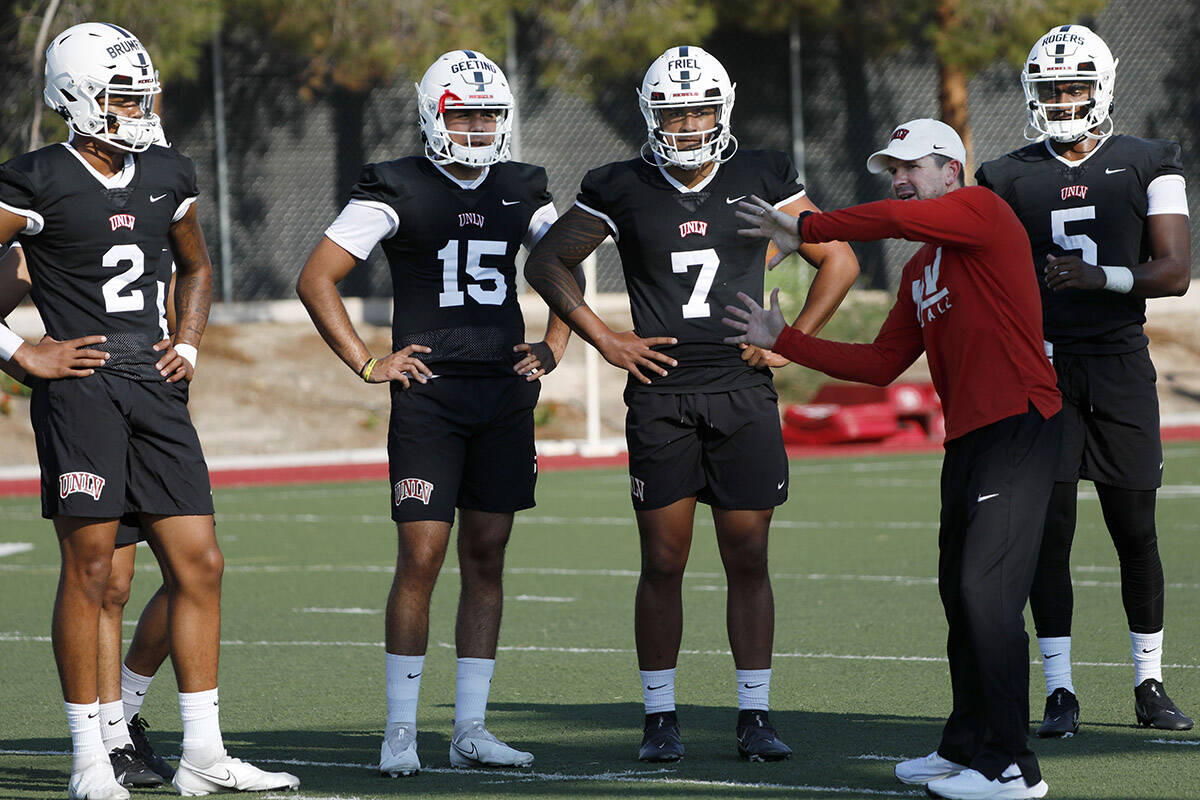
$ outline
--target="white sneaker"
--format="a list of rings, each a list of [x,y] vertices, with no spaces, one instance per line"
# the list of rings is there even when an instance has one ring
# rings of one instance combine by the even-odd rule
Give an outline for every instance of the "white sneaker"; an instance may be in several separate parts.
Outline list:
[[[298,789],[300,780],[295,776],[285,772],[266,772],[251,764],[225,754],[209,765],[201,767],[189,761],[187,754],[182,755],[172,782],[176,790],[183,796],[200,796],[225,791],[259,791],[285,789]]]
[[[923,785],[935,780],[944,779],[958,774],[967,770],[967,766],[955,763],[944,758],[935,751],[926,756],[904,761],[896,765],[894,769],[895,775],[901,782],[910,785]]]
[[[71,800],[129,800],[130,792],[116,781],[107,753],[100,753],[90,758],[73,763],[67,797]]]
[[[532,765],[534,758],[531,753],[517,750],[500,741],[485,728],[483,720],[469,720],[455,726],[455,733],[450,748],[450,762],[453,767],[465,768],[483,766],[503,766],[526,767]]]
[[[1013,762],[997,780],[989,780],[981,773],[972,769],[967,769],[954,776],[931,782],[927,785],[927,791],[931,796],[951,800],[976,800],[1042,798],[1047,795],[1048,786],[1043,780],[1032,786],[1027,785],[1017,764]]]
[[[410,776],[418,773],[421,767],[417,753],[415,726],[401,725],[386,732],[382,742],[379,769],[380,773],[391,777]]]

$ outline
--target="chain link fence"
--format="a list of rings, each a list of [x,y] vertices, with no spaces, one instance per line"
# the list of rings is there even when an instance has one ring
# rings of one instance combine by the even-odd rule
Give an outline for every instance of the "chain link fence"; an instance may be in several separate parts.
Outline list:
[[[342,206],[361,164],[420,152],[413,85],[404,79],[362,94],[335,91],[304,100],[295,79],[302,66],[264,48],[261,42],[232,36],[225,41],[223,59],[229,174],[231,264],[218,263],[212,65],[208,62],[195,85],[166,87],[164,121],[171,140],[197,162],[204,197],[199,208],[219,275],[231,274],[230,294],[235,301],[291,298],[294,281],[308,253]],[[937,71],[931,53],[912,50],[881,60],[866,61],[834,35],[802,38],[801,63],[806,178],[812,200],[825,209],[884,198],[887,182],[865,171],[865,158],[886,141],[892,127],[903,120],[939,114]],[[1114,0],[1091,24],[1121,60],[1116,87],[1118,132],[1179,140],[1183,148],[1191,208],[1200,208],[1200,95],[1193,84],[1200,71],[1200,5],[1191,0]],[[518,57],[515,73],[520,117],[519,158],[545,166],[560,213],[570,205],[586,170],[606,162],[635,157],[646,133],[633,90],[640,76],[596,90],[594,100],[536,86],[534,59]],[[788,36],[757,36],[740,32],[715,37],[704,45],[725,63],[738,88],[733,125],[742,147],[792,150]],[[998,64],[969,83],[976,158],[986,160],[1023,145],[1024,103],[1015,68]],[[903,242],[854,244],[863,267],[862,286],[889,289],[914,245]],[[349,277],[343,289],[348,295],[385,296],[391,294],[386,265],[378,253]],[[601,248],[597,280],[599,291],[621,291],[624,286],[614,248]],[[1193,251],[1200,251],[1200,227],[1193,226]]]

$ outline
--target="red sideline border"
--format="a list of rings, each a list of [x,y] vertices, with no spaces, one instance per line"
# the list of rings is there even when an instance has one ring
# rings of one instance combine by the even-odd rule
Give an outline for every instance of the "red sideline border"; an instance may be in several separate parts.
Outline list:
[[[211,476],[213,486],[223,488],[371,480],[387,480],[388,470],[386,462],[369,464],[309,465],[213,470]],[[790,459],[875,456],[902,453],[925,453],[941,451],[942,444],[931,442],[880,444],[813,446],[791,446],[786,449]],[[540,471],[571,470],[625,466],[628,455],[621,453],[612,456],[588,457],[576,454],[539,456],[538,463]],[[22,497],[37,496],[40,491],[40,481],[35,479],[0,480],[0,497]],[[1163,441],[1200,441],[1200,424],[1162,429]]]

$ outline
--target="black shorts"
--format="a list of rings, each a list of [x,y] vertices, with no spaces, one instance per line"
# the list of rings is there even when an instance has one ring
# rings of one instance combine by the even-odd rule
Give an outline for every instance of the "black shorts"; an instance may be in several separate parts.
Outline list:
[[[127,513],[120,518],[114,546],[119,547],[133,545],[146,539],[141,526],[139,516],[135,513]]]
[[[627,388],[624,396],[627,407],[626,426],[632,499],[636,511],[662,508],[683,498],[695,496],[702,502],[723,509],[768,509],[782,504],[787,499],[788,465],[782,437],[776,394],[773,386],[767,384],[725,392],[675,394],[644,392]]]
[[[434,378],[424,385],[414,382],[408,391],[392,382],[392,406],[389,426],[388,447],[392,516],[396,522],[431,521],[453,522],[456,507],[495,513],[509,513],[533,507],[537,468],[533,413],[540,391],[540,382],[529,382],[520,377],[445,377]]]
[[[130,511],[169,516],[213,514],[213,505],[207,467],[187,408],[188,388],[186,383],[146,382],[100,372],[86,378],[37,382],[31,400],[31,414],[41,474],[43,517],[62,516],[115,519]]]
[[[1082,479],[1130,490],[1154,490],[1161,486],[1163,460],[1155,370],[1146,348],[1132,353],[1111,355],[1075,355],[1054,353],[1054,363],[1063,400],[1064,438],[1056,481],[1075,482]]]

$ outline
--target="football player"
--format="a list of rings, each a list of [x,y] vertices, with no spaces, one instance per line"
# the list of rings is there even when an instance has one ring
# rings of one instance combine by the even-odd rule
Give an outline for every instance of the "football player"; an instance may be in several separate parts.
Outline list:
[[[1190,241],[1187,201],[1178,143],[1114,134],[1113,110],[1116,61],[1101,38],[1084,26],[1066,25],[1050,30],[1034,43],[1020,75],[1029,113],[1026,134],[1034,143],[981,166],[976,180],[1000,194],[1018,214],[1032,242],[1034,265],[1041,287],[1047,352],[1052,355],[1065,405],[1065,437],[1030,602],[1043,661],[1047,699],[1039,737],[1070,736],[1078,729],[1079,709],[1071,674],[1071,629],[1073,602],[1069,558],[1076,522],[1078,480],[1092,480],[1120,563],[1122,598],[1130,634],[1134,673],[1135,715],[1139,725],[1170,730],[1189,730],[1194,724],[1166,695],[1163,685],[1164,576],[1156,538],[1155,503],[1163,466],[1155,372],[1144,332],[1145,298],[1185,294],[1190,281]]]
[[[526,277],[547,303],[610,362],[630,372],[625,395],[632,499],[641,540],[642,562],[635,607],[635,632],[645,708],[644,735],[638,758],[648,761],[676,761],[685,754],[676,713],[675,674],[682,629],[681,583],[690,547],[697,501],[710,505],[728,585],[727,628],[734,660],[738,707],[737,748],[740,756],[755,761],[785,759],[791,754],[768,720],[774,611],[767,561],[768,528],[774,508],[787,498],[788,469],[770,368],[788,363],[769,351],[725,345],[720,310],[740,291],[761,299],[767,245],[738,237],[730,206],[754,193],[793,213],[815,209],[786,154],[774,151],[739,150],[730,126],[736,91],[720,61],[697,46],[671,47],[650,65],[637,95],[648,134],[639,157],[593,169],[585,176],[576,203],[535,248],[526,265]],[[617,244],[629,293],[635,331],[615,333],[588,308],[570,271],[611,235]],[[817,332],[836,309],[860,271],[854,255],[844,242],[805,246],[801,253],[818,271],[796,325],[806,332]]]
[[[751,223],[746,236],[773,239],[781,256],[807,241],[902,239],[924,243],[903,268],[897,300],[872,344],[832,343],[786,327],[774,294],[769,314],[747,295],[738,295],[748,310],[730,305],[726,324],[745,333],[728,341],[773,348],[790,359],[840,379],[886,386],[926,352],[932,380],[946,410],[946,439],[941,481],[938,586],[948,625],[947,647],[953,702],[938,748],[927,756],[898,762],[894,773],[904,784],[925,784],[930,796],[958,800],[1046,797],[1048,790],[1035,755],[1028,745],[1029,665],[1023,610],[1029,593],[1061,435],[1061,403],[1052,368],[1043,352],[1037,283],[1027,269],[1031,247],[1018,219],[1003,201],[985,188],[963,186],[964,145],[953,128],[933,119],[916,119],[896,127],[887,146],[867,159],[870,173],[890,173],[894,198],[825,213],[807,212],[795,219],[755,196],[737,215]]]
[[[148,724],[140,715],[140,708],[154,675],[168,654],[169,642],[167,631],[167,594],[165,584],[154,594],[141,615],[125,663],[121,659],[122,623],[134,570],[136,543],[149,540],[149,528],[143,529],[136,513],[123,515],[115,539],[112,566],[102,601],[98,631],[98,668],[101,733],[117,781],[125,786],[155,786],[173,778],[175,771],[154,750],[145,732]],[[0,323],[28,294],[30,284],[23,249],[17,241],[0,260]],[[30,382],[28,375],[12,362],[0,359],[0,369],[20,382]],[[173,329],[173,303],[168,292],[167,314],[169,327]],[[165,339],[154,346],[162,351],[170,345],[170,339]],[[169,580],[169,573],[164,572],[164,582]]]
[[[182,794],[297,787],[298,779],[286,773],[267,773],[226,754],[219,726],[217,679],[222,559],[213,531],[211,493],[204,459],[185,404],[211,297],[211,268],[196,214],[195,165],[175,150],[154,145],[160,122],[150,109],[160,86],[148,52],[129,30],[106,23],[84,23],[55,36],[46,53],[45,101],[67,121],[72,138],[0,164],[0,244],[21,236],[34,301],[51,338],[33,346],[0,326],[0,354],[37,379],[30,407],[41,467],[43,516],[53,520],[63,561],[52,624],[52,639],[71,732],[74,758],[68,792],[71,798],[128,798],[128,791],[116,781],[100,730],[97,678],[98,619],[111,564],[119,518],[128,509],[137,510],[171,576],[169,627],[183,721],[183,753],[173,784]],[[170,263],[161,255],[169,245],[179,270],[176,298],[179,328],[165,352],[154,347],[167,333],[164,310]]]
[[[457,508],[461,511],[457,548],[462,581],[456,629],[457,669],[454,730],[449,753],[452,766],[530,766],[534,756],[500,742],[484,725],[501,619],[503,558],[516,511],[533,507],[536,470],[533,411],[540,391],[539,381],[561,359],[570,330],[551,316],[544,342],[527,343],[516,291],[516,257],[521,246],[532,247],[557,217],[543,168],[508,160],[515,101],[501,68],[477,50],[456,50],[438,57],[417,85],[419,121],[425,153],[365,166],[348,203],[313,250],[299,278],[296,289],[326,343],[363,381],[389,385],[392,407],[388,433],[392,515],[398,531],[398,558],[386,612],[387,719],[378,769],[386,775],[413,775],[421,769],[416,747],[417,701],[427,645],[430,597],[446,552]],[[391,351],[375,358],[356,333],[335,285],[380,243],[391,271],[394,298]]]

